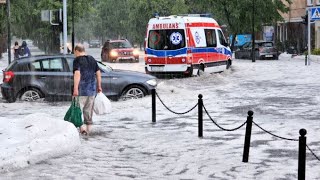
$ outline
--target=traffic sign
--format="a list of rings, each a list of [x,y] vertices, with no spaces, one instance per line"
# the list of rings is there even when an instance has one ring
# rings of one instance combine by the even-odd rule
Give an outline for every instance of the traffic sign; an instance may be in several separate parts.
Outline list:
[[[320,20],[320,8],[318,5],[317,7],[313,7],[309,8],[311,9],[311,15],[310,20]]]

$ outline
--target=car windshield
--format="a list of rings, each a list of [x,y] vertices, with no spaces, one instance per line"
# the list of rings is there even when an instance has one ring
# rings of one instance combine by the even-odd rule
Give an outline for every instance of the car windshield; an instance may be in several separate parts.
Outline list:
[[[184,47],[185,47],[185,38],[184,30],[182,29],[170,29],[168,30],[152,30],[149,32],[148,45],[149,48],[157,50],[173,50],[180,49]]]
[[[91,40],[90,43],[99,43],[99,40]]]
[[[123,48],[132,48],[132,45],[127,41],[120,41],[118,42],[110,42],[111,49],[112,48],[120,49]]]
[[[113,70],[111,67],[100,62],[97,62],[98,65],[101,70],[105,72],[109,72]]]

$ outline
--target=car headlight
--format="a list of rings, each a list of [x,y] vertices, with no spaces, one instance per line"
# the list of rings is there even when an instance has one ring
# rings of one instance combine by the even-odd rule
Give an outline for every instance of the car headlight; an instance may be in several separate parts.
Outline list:
[[[156,86],[157,85],[157,81],[155,79],[151,79],[147,81],[146,82],[146,83],[152,86]]]
[[[138,56],[139,54],[139,50],[135,49],[134,51],[133,49],[133,54],[134,56]]]
[[[117,57],[118,56],[118,52],[114,51],[111,51],[110,54],[111,57]]]

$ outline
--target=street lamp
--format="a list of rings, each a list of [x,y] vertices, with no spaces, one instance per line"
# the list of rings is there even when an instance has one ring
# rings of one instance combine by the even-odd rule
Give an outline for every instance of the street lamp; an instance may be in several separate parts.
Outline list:
[[[255,32],[254,27],[255,27],[254,23],[255,7],[255,0],[252,0],[252,62],[255,62]]]

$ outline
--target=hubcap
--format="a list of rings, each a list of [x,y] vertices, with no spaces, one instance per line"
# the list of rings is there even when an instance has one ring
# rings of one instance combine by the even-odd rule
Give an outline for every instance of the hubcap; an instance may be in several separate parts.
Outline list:
[[[130,89],[123,95],[122,100],[132,99],[136,99],[144,97],[144,94],[142,90],[138,88],[132,88]]]
[[[35,101],[39,99],[40,99],[40,97],[39,93],[33,90],[29,90],[27,91],[21,96],[21,100],[26,101]]]

